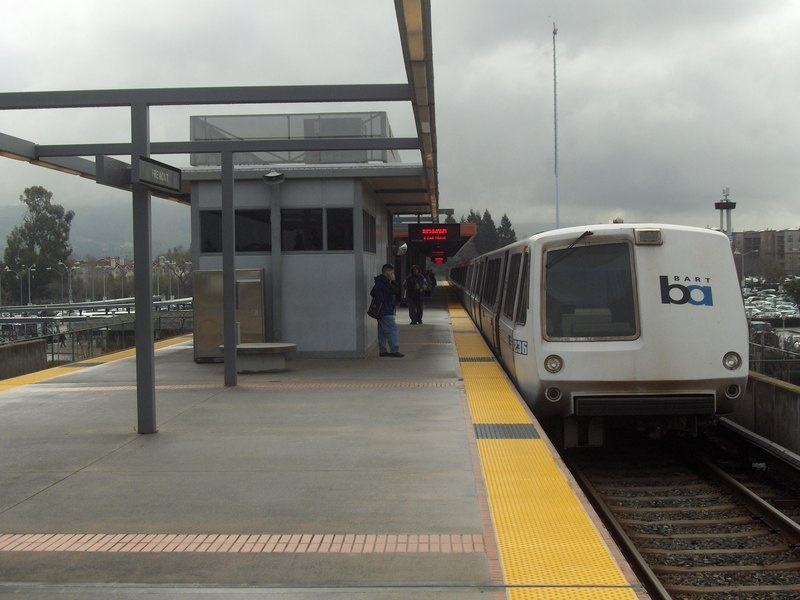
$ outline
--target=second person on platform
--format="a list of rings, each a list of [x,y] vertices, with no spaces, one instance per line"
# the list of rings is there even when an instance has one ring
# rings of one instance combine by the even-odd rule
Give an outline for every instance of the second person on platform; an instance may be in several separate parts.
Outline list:
[[[423,310],[423,295],[427,287],[427,281],[418,265],[412,265],[411,269],[411,273],[406,280],[406,289],[409,314],[411,324],[422,324]]]

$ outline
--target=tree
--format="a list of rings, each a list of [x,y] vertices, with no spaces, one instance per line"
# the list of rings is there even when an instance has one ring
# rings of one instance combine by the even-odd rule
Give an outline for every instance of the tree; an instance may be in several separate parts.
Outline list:
[[[783,287],[785,293],[800,307],[800,279],[792,279],[784,282]]]
[[[776,284],[782,281],[786,277],[784,267],[779,262],[773,259],[759,259],[759,269],[761,274],[767,283]]]
[[[497,229],[498,240],[501,247],[517,241],[516,234],[509,219],[505,213],[504,213],[501,219],[500,225]]]
[[[477,231],[474,243],[476,251],[480,254],[486,253],[516,241],[516,236],[511,223],[506,214],[504,214],[499,229],[495,224],[489,211],[485,210],[482,215],[477,211],[471,209],[469,214],[465,217],[461,217],[461,223],[474,223],[477,227]]]
[[[158,279],[158,286],[162,294],[170,289],[174,283],[175,287],[172,291],[174,296],[187,296],[192,294],[192,267],[190,251],[184,247],[180,246],[171,249],[157,259],[158,267],[156,271]]]
[[[58,271],[59,263],[67,263],[72,251],[69,241],[70,228],[74,215],[74,211],[67,211],[60,205],[51,203],[53,194],[40,185],[25,189],[19,200],[28,206],[22,224],[14,227],[8,236],[4,257],[4,262],[16,271],[26,267],[26,279],[29,267],[35,267],[31,280],[31,297],[39,299],[47,293],[51,297],[57,297],[59,277]]]

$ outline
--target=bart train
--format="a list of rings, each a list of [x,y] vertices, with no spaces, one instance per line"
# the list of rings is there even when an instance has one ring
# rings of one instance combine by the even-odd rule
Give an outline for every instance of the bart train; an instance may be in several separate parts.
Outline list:
[[[729,240],[724,234],[711,230],[663,224],[617,224],[567,228],[541,233],[451,268],[448,278],[470,316],[534,413],[544,422],[557,423],[559,442],[566,446],[604,444],[606,424],[621,420],[655,431],[678,429],[692,431],[718,413],[730,412],[745,388],[748,374],[748,339],[746,318]]]

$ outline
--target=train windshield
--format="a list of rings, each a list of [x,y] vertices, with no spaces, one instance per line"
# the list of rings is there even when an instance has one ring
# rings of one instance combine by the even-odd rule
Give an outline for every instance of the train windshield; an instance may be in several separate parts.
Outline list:
[[[626,243],[610,243],[566,248],[547,252],[544,277],[545,289],[545,337],[549,339],[632,339],[638,336],[630,245]]]

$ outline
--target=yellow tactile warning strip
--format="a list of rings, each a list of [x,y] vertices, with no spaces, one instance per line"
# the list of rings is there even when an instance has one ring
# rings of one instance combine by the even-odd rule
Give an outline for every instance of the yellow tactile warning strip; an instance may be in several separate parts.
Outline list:
[[[476,440],[496,533],[503,575],[510,599],[587,599],[598,600],[636,599],[636,594],[615,562],[601,536],[582,506],[544,441],[535,437],[515,438],[511,436],[500,439],[480,438]],[[473,425],[536,424],[508,378],[496,362],[471,362],[466,359],[486,356],[490,351],[474,327],[468,332],[464,321],[466,313],[461,306],[451,301],[449,305],[455,341]]]
[[[483,535],[475,534],[228,534],[0,534],[0,552],[80,552],[187,553],[200,552],[223,553],[376,553],[481,553],[485,552]]]
[[[135,355],[135,348],[90,358],[64,366],[55,367],[32,373],[15,377],[0,381],[0,392],[21,386],[51,379],[70,373],[80,368],[86,368],[100,364],[110,362]],[[154,347],[159,349],[183,343],[192,339],[192,335],[186,335],[155,342]]]
[[[453,333],[455,344],[459,357],[492,357],[492,354],[478,333],[474,331],[464,333],[456,331]]]

